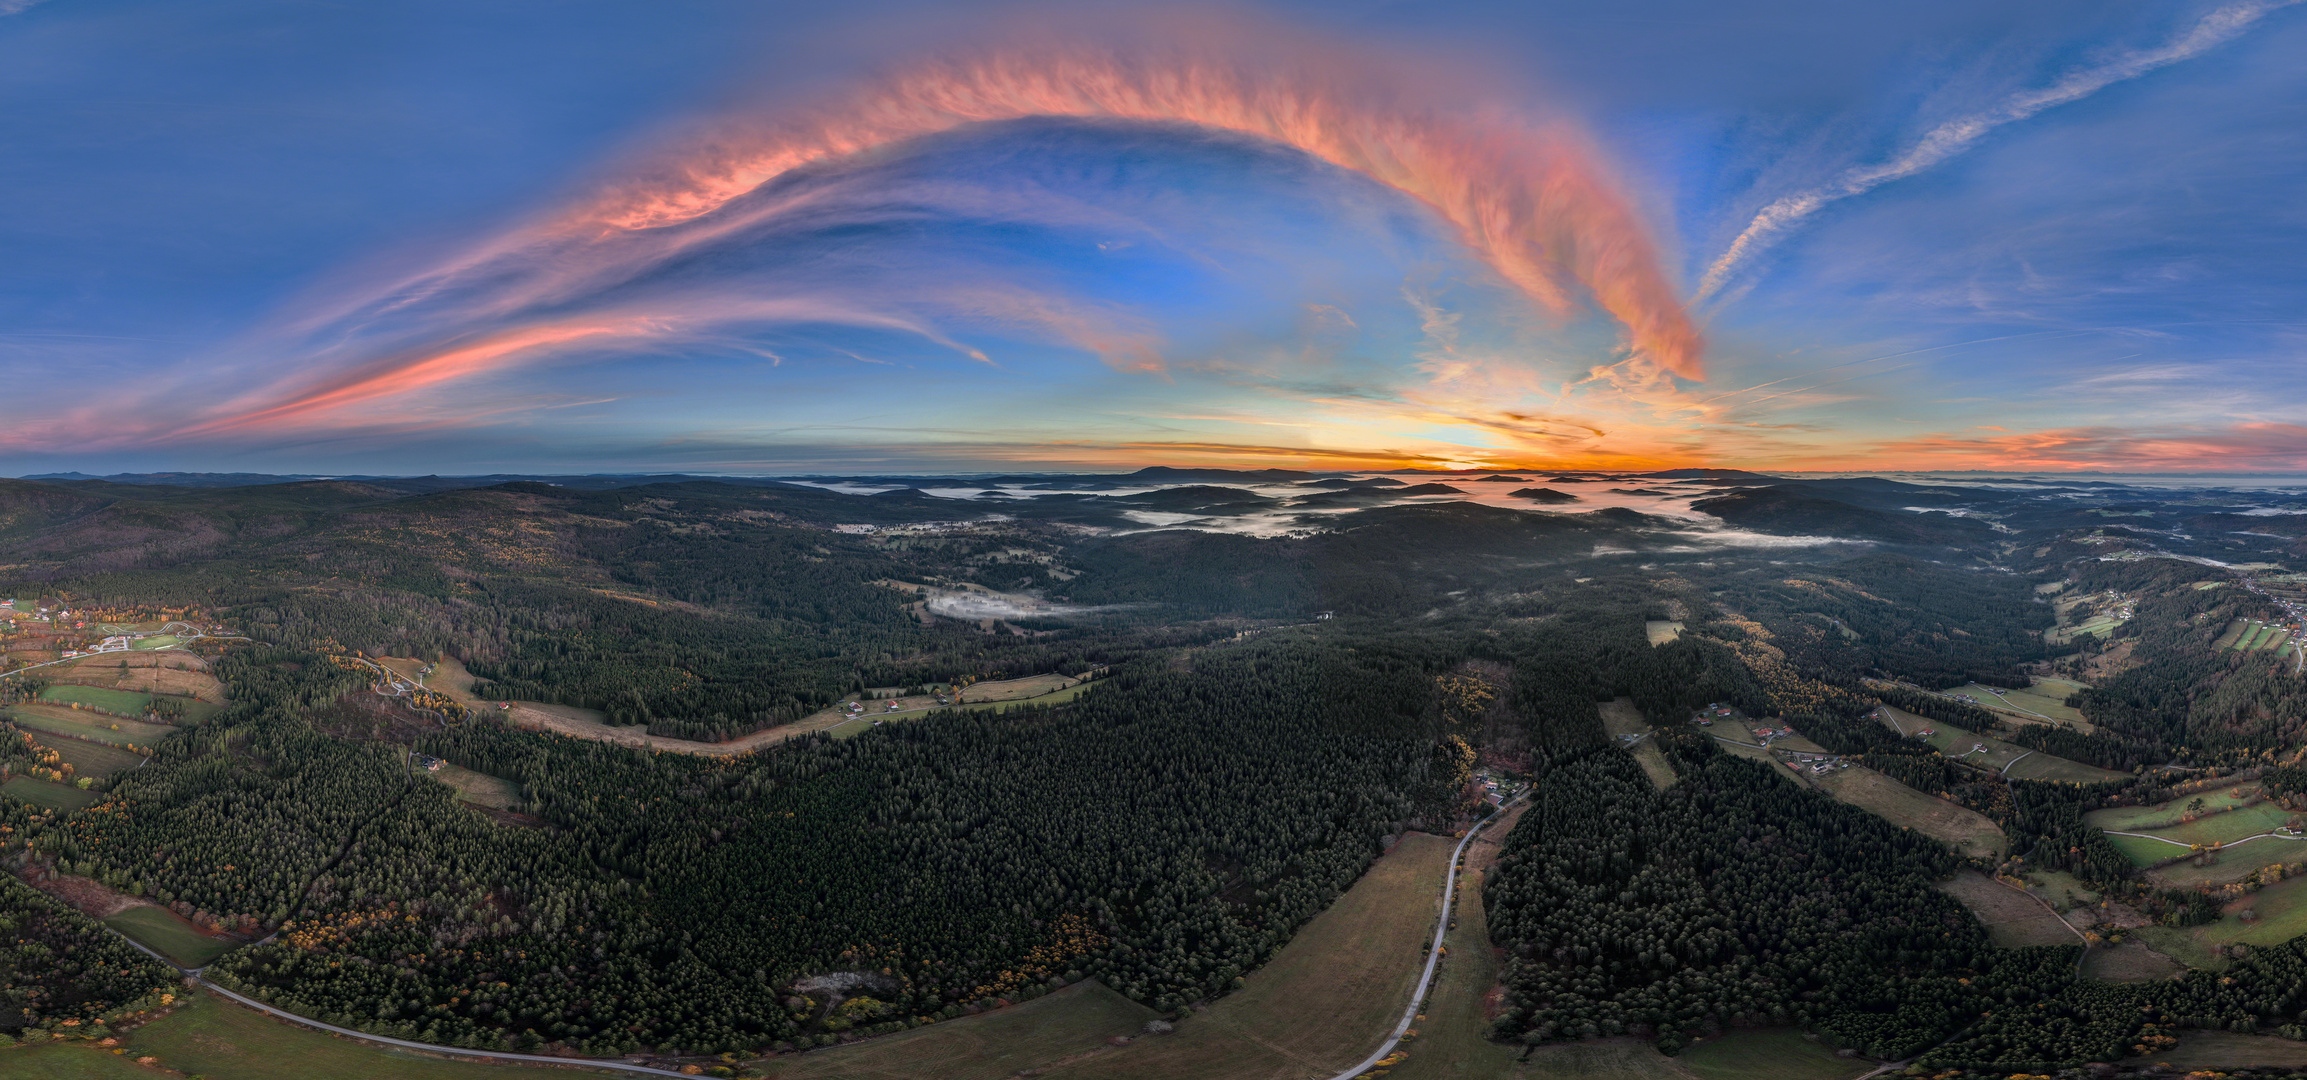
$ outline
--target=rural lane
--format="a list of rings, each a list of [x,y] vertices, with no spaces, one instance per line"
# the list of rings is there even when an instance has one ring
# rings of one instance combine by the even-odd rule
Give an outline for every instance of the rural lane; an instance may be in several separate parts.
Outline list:
[[[1351,1080],[1376,1067],[1377,1063],[1393,1052],[1415,1020],[1435,975],[1450,922],[1450,910],[1459,873],[1459,862],[1467,848],[1484,828],[1524,797],[1526,793],[1499,806],[1489,815],[1471,827],[1454,850],[1447,868],[1440,903],[1440,916],[1421,976],[1401,1019],[1383,1044],[1362,1062],[1336,1075],[1332,1080]]]

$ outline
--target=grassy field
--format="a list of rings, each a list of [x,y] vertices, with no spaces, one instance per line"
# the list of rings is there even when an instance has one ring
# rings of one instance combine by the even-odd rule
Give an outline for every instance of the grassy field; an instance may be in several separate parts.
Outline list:
[[[100,1056],[123,1062],[142,1056],[158,1057],[158,1065],[180,1076],[202,1075],[215,1080],[491,1080],[523,1076],[622,1075],[594,1069],[571,1070],[488,1064],[431,1057],[341,1038],[277,1020],[204,992],[167,1016],[132,1031],[123,1040],[127,1054],[116,1058],[91,1049],[81,1051],[84,1062]],[[148,1080],[164,1074],[138,1069],[130,1074]],[[113,1074],[90,1072],[57,1075],[101,1077]],[[15,1060],[0,1055],[0,1063]],[[79,1048],[56,1048],[49,1053]]]
[[[238,942],[201,933],[188,922],[163,908],[139,905],[124,910],[104,920],[106,924],[138,942],[162,953],[181,966],[191,968],[203,967],[218,957],[238,947]]]
[[[1676,621],[1652,620],[1645,623],[1645,630],[1648,641],[1653,647],[1677,641],[1684,629],[1684,623]]]
[[[510,781],[450,764],[444,763],[439,769],[428,774],[434,779],[458,791],[462,800],[501,810],[515,809],[521,802],[518,786]]]
[[[958,704],[1011,702],[1040,697],[1075,686],[1081,681],[1074,677],[1051,673],[1006,680],[982,682],[966,687],[961,693]]]
[[[1938,887],[1963,903],[1985,926],[1994,944],[2005,947],[2044,946],[2080,944],[2082,940],[2061,919],[2031,897],[1974,871],[1964,871]]]
[[[1245,988],[1220,999],[1167,1034],[1112,1047],[1104,1040],[1153,1016],[1117,995],[1086,983],[1025,1005],[936,1025],[882,1040],[763,1063],[762,1075],[780,1080],[992,1080],[1028,1072],[1052,1080],[1171,1080],[1301,1080],[1310,1075],[1332,1075],[1375,1050],[1409,1001],[1454,841],[1412,832],[1326,910],[1311,920],[1266,966],[1245,977]]]
[[[1860,1059],[1841,1058],[1819,1042],[1789,1029],[1734,1032],[1689,1046],[1675,1061],[1704,1080],[1845,1080],[1870,1070],[1872,1065]]]
[[[767,1062],[754,1075],[786,1080],[838,1080],[935,1075],[940,1080],[997,1080],[1078,1054],[1104,1051],[1109,1037],[1137,1035],[1144,1023],[1160,1015],[1091,979],[1025,1004],[850,1045]]]
[[[222,685],[205,669],[206,661],[181,653],[164,654],[128,652],[116,652],[92,656],[45,670],[50,679],[137,692],[166,694],[197,698],[210,702],[225,700]]]
[[[102,798],[102,794],[21,776],[10,778],[0,786],[0,792],[21,799],[34,805],[63,812],[71,812],[93,804]]]
[[[2177,823],[2186,803],[2196,798],[2202,799],[2206,809],[2226,811],[2253,803],[2261,798],[2261,789],[2257,783],[2247,783],[2203,792],[2167,802],[2143,806],[2107,808],[2087,813],[2084,817],[2086,823],[2098,828],[2148,832]]]
[[[2289,645],[2292,637],[2290,630],[2286,629],[2277,629],[2261,647],[2268,650],[2279,650]]]
[[[1873,770],[1856,766],[1817,777],[1816,785],[1843,801],[1867,810],[1895,824],[1918,831],[1949,845],[1963,856],[2000,857],[2007,849],[2007,839],[1993,820],[1950,801],[1927,795]]]
[[[13,1080],[153,1080],[161,1075],[136,1064],[129,1055],[114,1053],[79,1040],[45,1046],[0,1050],[0,1073]],[[220,1075],[211,1080],[232,1080]]]
[[[2250,627],[2247,620],[2238,619],[2231,623],[2212,644],[2213,650],[2225,650],[2234,647],[2241,637],[2244,631]]]
[[[2154,950],[2142,940],[2127,940],[2119,945],[2092,950],[2085,958],[2081,970],[2085,977],[2114,982],[2147,982],[2175,977],[2185,972],[2185,965]]]
[[[954,707],[961,710],[968,711],[1007,707],[1020,704],[1049,705],[1059,704],[1073,700],[1089,689],[1095,683],[1087,682],[1077,682],[1059,688],[1047,690],[1029,698],[1003,697],[987,701],[973,701]],[[969,688],[967,696],[973,698],[981,688],[996,684],[980,684]]]
[[[72,739],[57,738],[41,744],[56,750],[64,761],[73,765],[76,775],[103,778],[136,766],[143,760],[143,755],[122,748]]]
[[[69,684],[50,685],[41,695],[40,701],[59,704],[77,703],[113,713],[132,716],[142,714],[152,700],[149,694],[131,691]]]
[[[1601,704],[1600,709],[1606,730],[1612,736],[1647,734],[1653,729],[1628,697]],[[1661,791],[1676,782],[1678,777],[1653,739],[1646,738],[1632,747],[1633,756],[1656,787]]]
[[[1886,706],[1884,710],[1902,731],[1933,730],[1934,734],[1925,740],[1950,759],[2000,772],[2008,768],[2007,776],[2014,779],[2069,781],[2088,783],[2129,778],[2130,774],[2101,769],[2055,756],[2029,750],[1940,721],[1934,721]],[[1973,746],[1984,746],[1983,752],[1974,751]]]
[[[131,743],[141,746],[150,746],[172,734],[174,729],[169,726],[96,715],[55,706],[17,705],[4,711],[12,722],[26,729],[117,745]]]
[[[1360,1060],[1378,1045],[1400,1015],[1416,979],[1454,841],[1411,832],[1329,908],[1307,923],[1268,965],[1246,977],[1246,987],[1223,998],[1170,1034],[1043,1070],[1042,1077],[1065,1080],[1195,1077],[1199,1080],[1299,1080],[1311,1074],[1330,1075]]]
[[[2154,1061],[2189,1070],[2235,1068],[2258,1066],[2295,1068],[2307,1067],[2307,1044],[2271,1036],[2245,1035],[2223,1032],[2190,1032],[2181,1037],[2179,1044],[2153,1057]]]
[[[1948,692],[1969,695],[1984,707],[1997,711],[2007,712],[2027,721],[2049,721],[2087,732],[2094,729],[2078,710],[2065,704],[2066,697],[2084,688],[2084,684],[2061,679],[2036,678],[2030,689],[1991,688],[1974,682]]]
[[[182,642],[177,635],[158,635],[153,637],[138,639],[131,643],[131,648],[135,650],[149,650],[173,648]]]

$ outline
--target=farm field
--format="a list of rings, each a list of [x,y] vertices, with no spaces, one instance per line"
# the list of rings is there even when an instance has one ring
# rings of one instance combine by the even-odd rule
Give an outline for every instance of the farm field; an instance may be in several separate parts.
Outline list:
[[[131,643],[131,649],[136,650],[152,650],[173,648],[182,642],[177,635],[158,635],[153,637],[138,639]]]
[[[239,946],[239,942],[203,934],[189,923],[166,909],[146,904],[136,904],[102,920],[108,925],[136,941],[164,954],[181,967],[199,968]]]
[[[202,1075],[212,1080],[457,1080],[491,1080],[519,1076],[622,1075],[601,1070],[490,1064],[432,1057],[337,1037],[269,1017],[203,992],[167,1016],[136,1029],[123,1038],[126,1054],[117,1058],[88,1047],[85,1059],[104,1057],[125,1063],[142,1056],[158,1057],[158,1065],[179,1076]],[[139,1069],[130,1075],[148,1078],[169,1074]]]
[[[150,746],[174,733],[174,729],[166,725],[102,716],[55,706],[19,705],[5,710],[8,719],[25,729],[109,743],[114,745],[129,744]]]
[[[1085,980],[1042,998],[1007,1008],[850,1045],[769,1061],[748,1074],[781,1080],[836,1080],[933,1075],[943,1080],[995,1080],[1079,1054],[1109,1052],[1107,1038],[1138,1035],[1144,1023],[1161,1015],[1092,980]]]
[[[200,698],[205,702],[224,701],[222,685],[206,670],[206,660],[183,653],[156,654],[150,653],[116,652],[93,656],[45,670],[48,679],[144,693],[158,693]]]
[[[2223,651],[2234,647],[2249,627],[2249,621],[2239,619],[2230,623],[2212,643],[2211,648],[2217,651]]]
[[[2083,816],[2086,823],[2098,828],[2150,832],[2163,825],[2176,823],[2185,804],[2195,798],[2202,799],[2207,810],[2228,810],[2252,803],[2260,798],[2260,787],[2255,782],[2198,793],[2168,802],[2142,806],[2112,807],[2090,812]]]
[[[1650,733],[1652,727],[1629,698],[1620,698],[1599,706],[1606,732],[1614,737]],[[1633,756],[1656,787],[1662,790],[1672,785],[1678,778],[1653,739],[1645,738],[1632,747]]]
[[[2110,832],[2107,839],[2138,866],[2148,866],[2186,853],[2186,845],[2224,843],[2213,866],[2174,865],[2155,872],[2170,885],[2181,886],[2239,880],[2261,866],[2307,858],[2307,842],[2265,835],[2290,820],[2291,813],[2264,801],[2184,823],[2175,821],[2182,803],[2147,807],[2110,808],[2085,815],[2086,823]],[[2255,796],[2255,788],[2240,799],[2224,791],[2202,795],[2207,805],[2234,805]],[[2113,834],[2117,831],[2147,834],[2164,840]]]
[[[2007,838],[1991,819],[1958,804],[1926,794],[1861,765],[1817,777],[1815,784],[1841,801],[1861,807],[1893,823],[1929,835],[1968,857],[2000,857],[2007,849]]]
[[[40,701],[58,704],[80,704],[116,714],[131,716],[141,715],[151,702],[151,695],[147,693],[72,684],[57,684],[49,687],[40,694]]]
[[[1938,887],[1963,903],[1985,926],[1993,943],[2003,947],[2044,946],[2080,944],[2081,939],[2065,922],[2032,898],[1974,871],[1965,870]]]
[[[93,804],[103,797],[100,793],[78,789],[18,775],[0,785],[0,793],[4,793],[41,807],[62,812],[72,812]]]

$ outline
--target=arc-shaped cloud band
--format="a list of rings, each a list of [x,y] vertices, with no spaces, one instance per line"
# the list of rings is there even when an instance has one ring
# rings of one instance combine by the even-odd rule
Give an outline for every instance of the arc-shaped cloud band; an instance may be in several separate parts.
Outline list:
[[[711,217],[788,174],[972,123],[1046,117],[1182,123],[1270,140],[1385,184],[1429,206],[1451,225],[1467,248],[1540,306],[1559,317],[1577,310],[1583,294],[1623,325],[1631,353],[1677,376],[1703,378],[1701,337],[1658,264],[1655,246],[1634,208],[1577,130],[1565,123],[1538,123],[1486,109],[1422,98],[1413,80],[1385,77],[1363,58],[1301,49],[1288,58],[1238,58],[1222,49],[1125,50],[1079,46],[990,53],[918,65],[808,112],[769,119],[739,118],[663,153],[561,213],[495,238],[449,264],[401,281],[367,310],[414,305],[475,285],[498,296],[462,307],[489,312],[490,331],[349,371],[332,382],[218,422],[221,427],[257,426],[409,388],[408,375],[516,362],[522,352],[566,340],[599,341],[604,330],[592,320],[570,335],[518,317],[525,302],[551,293],[564,318],[575,282],[616,276],[614,262],[647,259],[664,245],[633,245],[637,233],[713,231]]]

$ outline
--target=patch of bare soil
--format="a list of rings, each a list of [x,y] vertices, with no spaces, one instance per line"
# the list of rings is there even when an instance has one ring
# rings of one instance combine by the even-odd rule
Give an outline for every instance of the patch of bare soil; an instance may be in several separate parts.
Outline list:
[[[100,919],[107,918],[131,907],[151,906],[148,901],[116,891],[92,879],[77,876],[32,874],[24,877],[30,884],[90,917]]]
[[[1467,848],[1464,865],[1467,870],[1479,875],[1495,863],[1508,836],[1530,804],[1526,801],[1506,811],[1499,819],[1483,830]],[[1481,879],[1477,876],[1468,876],[1466,883],[1478,883]]]

